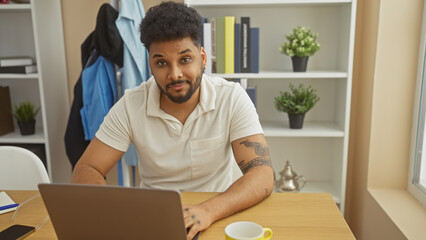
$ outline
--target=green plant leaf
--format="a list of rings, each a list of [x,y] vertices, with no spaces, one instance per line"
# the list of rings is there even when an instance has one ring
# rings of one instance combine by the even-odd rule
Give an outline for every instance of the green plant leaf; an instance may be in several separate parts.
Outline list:
[[[14,104],[14,108],[13,115],[17,120],[19,122],[30,122],[35,120],[35,117],[38,112],[40,109],[41,108],[34,109],[34,105],[29,101],[28,100],[17,104],[19,105]]]
[[[285,36],[288,41],[280,45],[280,52],[287,55],[291,57],[296,56],[300,57],[311,56],[315,54],[320,48],[320,44],[316,40],[319,34],[312,33],[310,29],[306,27],[302,26],[297,26],[299,27],[293,28],[293,32],[292,32]]]
[[[320,98],[316,95],[316,89],[312,88],[312,86],[304,87],[303,83],[296,87],[290,83],[289,85],[290,91],[281,92],[281,95],[274,98],[274,104],[275,108],[279,111],[285,112],[289,114],[303,114],[309,111],[318,102]]]

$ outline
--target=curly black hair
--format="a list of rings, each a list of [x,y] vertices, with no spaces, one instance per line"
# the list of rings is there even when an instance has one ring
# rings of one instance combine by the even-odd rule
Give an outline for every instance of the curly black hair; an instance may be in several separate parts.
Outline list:
[[[199,47],[201,42],[202,22],[201,16],[199,15],[197,11],[185,4],[170,1],[166,1],[149,9],[146,14],[140,25],[141,41],[148,50],[152,42],[173,40],[190,36],[195,45]]]

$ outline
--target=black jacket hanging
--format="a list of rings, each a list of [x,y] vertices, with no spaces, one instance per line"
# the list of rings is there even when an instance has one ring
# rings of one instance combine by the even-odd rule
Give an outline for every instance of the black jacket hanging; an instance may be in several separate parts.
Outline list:
[[[121,68],[123,65],[123,42],[115,23],[119,13],[109,4],[103,4],[100,8],[97,17],[96,28],[86,39],[81,46],[81,54],[82,68],[89,66],[96,61],[99,55],[100,55],[108,59]],[[81,74],[74,88],[74,95],[64,139],[65,143],[66,153],[73,168],[86,149],[89,143],[89,141],[84,140],[84,132],[80,114],[80,110],[83,106]]]

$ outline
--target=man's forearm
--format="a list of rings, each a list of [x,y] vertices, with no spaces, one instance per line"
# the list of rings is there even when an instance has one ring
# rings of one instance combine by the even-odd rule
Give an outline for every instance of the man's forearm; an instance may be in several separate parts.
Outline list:
[[[74,183],[96,184],[105,185],[106,183],[104,177],[110,170],[118,161],[124,152],[115,149],[107,145],[101,141],[96,137],[94,137],[80,159],[77,163],[75,167],[71,178],[71,182]]]
[[[213,218],[212,221],[213,222],[231,215],[254,205],[269,196],[273,190],[273,182],[274,180],[272,168],[269,166],[261,166],[257,167],[254,167],[235,182],[224,192],[211,199],[207,200],[200,205],[206,208]]]

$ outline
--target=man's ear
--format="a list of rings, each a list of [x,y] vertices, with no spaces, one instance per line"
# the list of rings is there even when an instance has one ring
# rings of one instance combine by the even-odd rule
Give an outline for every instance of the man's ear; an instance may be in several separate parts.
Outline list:
[[[207,64],[207,55],[203,47],[200,47],[201,56],[203,63],[204,66],[208,65]]]

